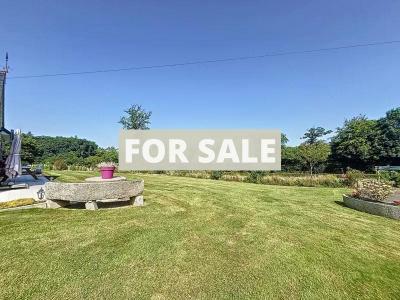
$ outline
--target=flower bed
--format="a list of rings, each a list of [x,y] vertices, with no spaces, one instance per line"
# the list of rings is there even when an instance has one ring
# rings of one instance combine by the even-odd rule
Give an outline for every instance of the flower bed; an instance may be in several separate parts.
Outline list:
[[[347,195],[343,195],[343,200],[345,205],[351,208],[361,211],[394,219],[400,219],[400,207],[397,200],[398,193],[395,193],[391,185],[384,181],[369,179],[364,179],[357,182],[354,190],[351,196]]]

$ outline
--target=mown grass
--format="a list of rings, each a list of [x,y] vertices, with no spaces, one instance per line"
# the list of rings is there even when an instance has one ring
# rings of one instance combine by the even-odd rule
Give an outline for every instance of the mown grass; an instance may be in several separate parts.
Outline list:
[[[247,299],[251,298],[268,299],[396,299],[400,293],[400,222],[359,212],[343,207],[340,202],[344,189],[273,186],[156,175],[141,175],[145,180],[145,206],[94,211],[60,209],[56,210],[35,209],[0,213],[0,299],[211,299]],[[95,174],[83,172],[57,172],[58,180],[76,181]]]

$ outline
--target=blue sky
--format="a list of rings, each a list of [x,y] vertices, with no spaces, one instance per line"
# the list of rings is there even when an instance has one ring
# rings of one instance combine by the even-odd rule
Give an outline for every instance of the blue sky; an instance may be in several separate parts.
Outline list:
[[[6,90],[6,128],[18,128],[39,135],[52,135],[77,136],[95,140],[100,146],[117,145],[118,121],[124,109],[135,103],[141,104],[153,112],[151,128],[174,129],[199,128],[279,128],[288,135],[291,144],[297,144],[306,129],[313,126],[322,126],[333,130],[346,119],[362,113],[373,119],[383,116],[386,111],[400,105],[400,44],[395,45],[276,57],[244,61],[80,76],[22,79],[9,79]],[[174,63],[189,61],[262,54],[271,52],[301,50],[400,39],[400,1],[394,1],[120,1],[1,1],[0,38],[0,57],[9,51],[11,70],[10,76],[81,71]]]

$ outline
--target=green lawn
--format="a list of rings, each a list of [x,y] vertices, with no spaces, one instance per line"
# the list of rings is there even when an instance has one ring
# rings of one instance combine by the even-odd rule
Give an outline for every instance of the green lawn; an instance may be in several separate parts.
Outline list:
[[[145,206],[93,211],[64,209],[52,210],[37,209],[5,212],[0,212],[0,299],[186,299],[190,298],[217,299],[282,298],[301,299],[398,299],[400,294],[400,222],[359,212],[343,207],[340,202],[344,189],[283,187],[155,175],[141,175],[145,180]],[[75,181],[94,174],[85,172],[60,172],[59,180]]]

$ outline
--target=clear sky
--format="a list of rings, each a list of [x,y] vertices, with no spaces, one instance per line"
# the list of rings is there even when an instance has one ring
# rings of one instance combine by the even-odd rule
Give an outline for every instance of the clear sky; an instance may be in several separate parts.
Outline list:
[[[291,144],[300,143],[299,138],[308,127],[317,126],[334,129],[346,119],[362,113],[373,119],[383,116],[386,111],[400,105],[400,44],[242,61],[78,76],[23,79],[9,79],[6,89],[6,127],[30,131],[37,135],[52,135],[77,136],[95,140],[101,146],[116,145],[120,126],[117,122],[124,109],[135,103],[141,104],[153,112],[151,128],[174,129],[201,128],[279,128],[288,135]],[[128,1],[10,1],[0,0],[0,57],[9,52],[11,69],[10,76],[81,71],[174,63],[239,56],[256,55],[272,52],[302,50],[400,39],[400,1],[345,0],[329,1]]]

